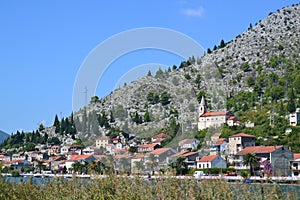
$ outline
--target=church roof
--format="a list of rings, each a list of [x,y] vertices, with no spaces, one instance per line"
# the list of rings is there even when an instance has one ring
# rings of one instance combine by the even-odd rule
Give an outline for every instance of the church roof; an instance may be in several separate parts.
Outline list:
[[[215,112],[206,112],[199,117],[203,117],[218,116],[224,116],[230,111],[219,111]]]

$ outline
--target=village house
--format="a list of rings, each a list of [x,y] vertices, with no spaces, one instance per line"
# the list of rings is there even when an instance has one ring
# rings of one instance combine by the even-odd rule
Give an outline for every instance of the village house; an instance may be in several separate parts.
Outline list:
[[[111,139],[108,137],[101,137],[97,139],[96,140],[96,147],[99,148],[106,148],[106,145],[111,143]]]
[[[199,160],[197,162],[197,167],[198,169],[213,168],[226,168],[227,166],[226,160],[224,160],[221,156],[215,155],[210,155],[208,156],[204,156]]]
[[[119,173],[127,173],[127,174],[131,172],[131,160],[132,156],[126,155],[116,155],[114,158],[116,166],[115,165],[115,170]]]
[[[73,163],[80,162],[86,162],[90,163],[95,160],[97,160],[97,158],[93,155],[74,155],[76,156],[72,156],[71,159],[65,161],[65,165],[68,171],[70,172],[70,168],[71,170],[73,166],[72,165]]]
[[[69,152],[70,146],[62,146],[60,149],[60,153],[63,155],[65,155]]]
[[[137,151],[139,153],[150,152],[160,147],[158,146],[160,145],[153,143],[155,144],[143,144],[138,146]]]
[[[10,161],[11,159],[12,158],[8,155],[0,155],[0,161]]]
[[[59,149],[60,151],[60,146],[58,145],[55,145],[51,146],[49,150],[50,150],[49,153],[49,155],[56,155],[60,154]]]
[[[210,151],[210,155],[216,155],[220,153],[225,152],[225,151],[227,148],[228,143],[227,142],[225,138],[220,138],[215,142],[217,143],[214,143]]]
[[[229,137],[228,149],[228,153],[231,155],[235,155],[238,152],[247,147],[251,146],[255,146],[256,138],[255,136],[243,133],[238,133],[240,134],[236,134]]]
[[[226,123],[230,126],[237,125],[239,125],[239,123],[237,119],[232,112],[228,111],[224,111],[210,112],[207,111],[207,106],[204,98],[203,95],[199,106],[198,129],[198,130],[202,130],[211,127],[219,127]]]
[[[15,153],[17,154],[13,154],[11,159],[12,161],[17,160],[26,160],[27,159],[25,154],[23,153]]]
[[[300,153],[294,153],[294,159],[290,161],[290,165],[292,173],[292,177],[300,177]]]
[[[132,157],[131,158],[131,173],[134,174],[138,174],[142,173],[145,168],[144,157],[146,156],[139,154],[136,155]]]
[[[38,151],[32,151],[24,153],[27,155],[27,160],[31,162],[35,160],[40,160],[45,159],[49,157],[48,155],[46,156],[42,153]]]
[[[172,162],[176,161],[179,157],[183,157],[188,169],[193,169],[197,167],[197,162],[199,159],[200,158],[204,156],[202,153],[198,152],[197,152],[184,151],[180,152],[171,156],[170,160],[169,158],[169,163],[172,159]]]
[[[54,170],[58,170],[59,164],[62,162],[60,161],[64,161],[67,159],[63,156],[53,156],[55,157],[51,157],[50,159],[45,162],[48,168],[53,171]]]
[[[185,140],[181,140],[178,144],[181,151],[190,149],[191,150],[197,149],[197,147],[200,143],[200,141],[196,139],[183,139]]]
[[[152,170],[157,171],[160,169],[162,169],[166,168],[170,157],[178,152],[171,148],[158,148],[146,154],[145,159],[145,163],[148,170]],[[153,159],[155,160],[152,160]]]
[[[300,108],[297,108],[295,112],[290,114],[289,113],[289,118],[290,126],[298,126],[296,125],[300,123]]]
[[[90,147],[87,147],[83,149],[82,150],[82,154],[85,155],[90,155],[99,154],[100,153],[100,149],[96,147],[92,146],[88,146]]]
[[[236,168],[238,167],[242,167],[244,166],[243,162],[244,156],[251,153],[256,155],[256,157],[260,159],[260,169],[263,169],[263,161],[268,160],[270,161],[272,169],[273,169],[272,175],[279,176],[286,176],[291,173],[290,167],[290,163],[293,159],[294,161],[294,153],[283,146],[250,146],[252,147],[247,147],[244,149],[238,152],[235,157],[236,157],[235,162]]]
[[[106,144],[105,147],[106,152],[104,153],[108,154],[112,154],[114,149],[115,149],[115,145],[111,143],[112,144]]]
[[[162,133],[160,133],[151,137],[151,142],[154,143],[158,141],[161,142],[166,139],[170,138],[170,136],[166,134]]]
[[[26,167],[31,167],[33,166],[32,163],[26,160],[11,160],[13,161],[5,162],[4,161],[3,166],[5,166],[13,168],[15,170],[21,170]]]

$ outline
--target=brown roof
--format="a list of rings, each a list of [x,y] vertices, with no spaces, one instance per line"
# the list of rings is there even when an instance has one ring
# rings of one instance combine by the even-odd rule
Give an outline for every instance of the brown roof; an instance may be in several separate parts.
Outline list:
[[[137,147],[140,148],[149,148],[154,147],[159,144],[154,143],[156,144],[152,143],[150,144],[144,144]]]
[[[183,156],[187,153],[189,153],[189,151],[184,151],[177,153],[171,156],[174,157],[178,157]]]
[[[183,144],[189,144],[193,142],[193,141],[197,139],[185,139],[183,140],[182,140],[178,143]]]
[[[238,152],[236,155],[245,155],[250,153],[259,154],[266,153],[270,153],[276,150],[277,149],[283,147],[281,146],[253,146],[251,147],[247,147],[244,149]]]
[[[158,148],[150,152],[148,153],[151,154],[159,155],[171,149],[169,148]]]
[[[75,155],[73,156],[72,156],[70,160],[67,161],[76,161],[86,159],[92,155]]]
[[[300,153],[294,153],[294,160],[300,159]]]
[[[207,112],[201,115],[201,117],[217,116],[221,116],[225,115],[230,111],[220,111],[216,112]]]
[[[215,143],[218,145],[224,144],[223,143],[227,140],[224,138],[219,138],[217,142]]]
[[[205,156],[201,158],[198,162],[211,162],[219,156],[217,155],[211,155],[209,156]]]
[[[170,136],[166,134],[162,133],[158,134],[151,137],[155,139],[158,138],[170,138]]]
[[[255,136],[244,133],[237,133],[239,134],[235,134],[229,137],[254,137],[255,139]]]

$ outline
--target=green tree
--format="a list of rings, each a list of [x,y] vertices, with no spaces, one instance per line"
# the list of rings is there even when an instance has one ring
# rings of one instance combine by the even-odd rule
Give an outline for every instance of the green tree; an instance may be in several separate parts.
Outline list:
[[[196,76],[195,83],[197,84],[197,88],[200,88],[201,80],[201,78],[200,74],[197,74]]]
[[[95,96],[91,97],[90,103],[92,104],[95,103],[99,102],[99,97],[98,96]]]
[[[43,169],[44,171],[45,166],[43,161],[38,161],[37,166],[36,167],[39,172],[40,174]]]
[[[254,153],[248,153],[250,154],[246,154],[243,159],[243,163],[246,165],[250,166],[250,171],[251,175],[254,175],[255,173],[255,168],[257,165],[259,160],[258,159]]]
[[[212,52],[210,48],[208,48],[207,51],[208,54],[211,54]]]
[[[218,47],[222,48],[226,46],[226,45],[223,39],[222,39],[220,43],[220,46]]]
[[[147,109],[144,115],[144,122],[150,122],[151,121],[150,114],[148,110]]]
[[[152,76],[152,74],[150,70],[149,70],[147,74],[147,76]]]
[[[168,92],[163,92],[160,97],[160,103],[164,106],[170,103],[170,94],[166,93]]]

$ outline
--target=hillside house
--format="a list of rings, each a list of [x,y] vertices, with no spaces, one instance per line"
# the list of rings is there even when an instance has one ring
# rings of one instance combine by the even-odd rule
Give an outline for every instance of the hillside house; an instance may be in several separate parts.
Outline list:
[[[187,164],[187,168],[189,169],[193,169],[197,167],[197,162],[199,159],[199,158],[203,157],[203,154],[199,152],[181,151],[183,152],[180,152],[171,156],[170,160],[169,158],[169,163],[172,159],[172,162],[176,161],[179,157],[181,157],[185,158],[184,162]]]
[[[290,126],[298,126],[296,125],[300,123],[300,108],[298,108],[297,107],[296,112],[289,114],[289,118]]]
[[[212,112],[208,112],[207,109],[206,103],[204,98],[203,95],[199,106],[198,129],[198,130],[202,130],[211,127],[219,127],[226,123],[230,126],[237,125],[239,125],[239,123],[237,119],[232,112],[228,111],[222,111]]]
[[[300,153],[296,153],[294,154],[294,158],[291,162],[290,160],[290,165],[292,173],[292,177],[300,177]]]
[[[177,153],[174,149],[170,148],[158,148],[150,152],[145,155],[145,163],[148,170],[157,171],[162,168],[163,168],[167,167],[168,161],[171,156]],[[154,160],[151,159],[155,158],[154,159]]]
[[[291,173],[290,167],[290,163],[293,159],[294,161],[294,153],[283,146],[250,146],[240,151],[236,154],[235,165],[238,167],[242,167],[244,166],[243,161],[244,156],[250,153],[254,154],[261,160],[261,164],[260,168],[263,168],[263,161],[268,160],[270,161],[272,169],[273,169],[273,176],[286,176]]]
[[[254,146],[255,146],[256,138],[255,136],[243,133],[238,133],[240,134],[236,134],[229,137],[228,150],[230,155],[234,155],[238,152],[247,147]]]
[[[228,143],[226,139],[224,138],[219,138],[216,143],[214,143],[210,151],[211,156],[212,155],[216,155],[220,153],[220,152],[224,152],[227,148]]]
[[[166,139],[170,138],[170,136],[166,134],[162,133],[155,135],[151,137],[151,142],[154,143],[159,140],[159,142],[161,142]]]
[[[208,156],[204,156],[199,160],[197,162],[197,167],[198,169],[213,168],[226,168],[227,166],[226,160],[224,160],[221,156],[215,155],[210,155]]]
[[[200,141],[196,139],[183,139],[185,140],[181,140],[178,144],[179,146],[181,151],[184,150],[190,149],[191,150],[197,149],[197,147],[200,143]]]
[[[98,148],[102,148],[100,147],[105,148],[106,146],[106,145],[111,143],[111,139],[107,137],[101,137],[97,139],[96,140],[96,147]]]
[[[150,152],[160,147],[158,146],[160,145],[153,143],[155,144],[145,144],[139,145],[137,150],[138,152],[139,153]]]
[[[139,154],[136,155],[132,157],[131,158],[131,173],[134,174],[139,174],[143,172],[145,168],[144,157],[146,156]]]

